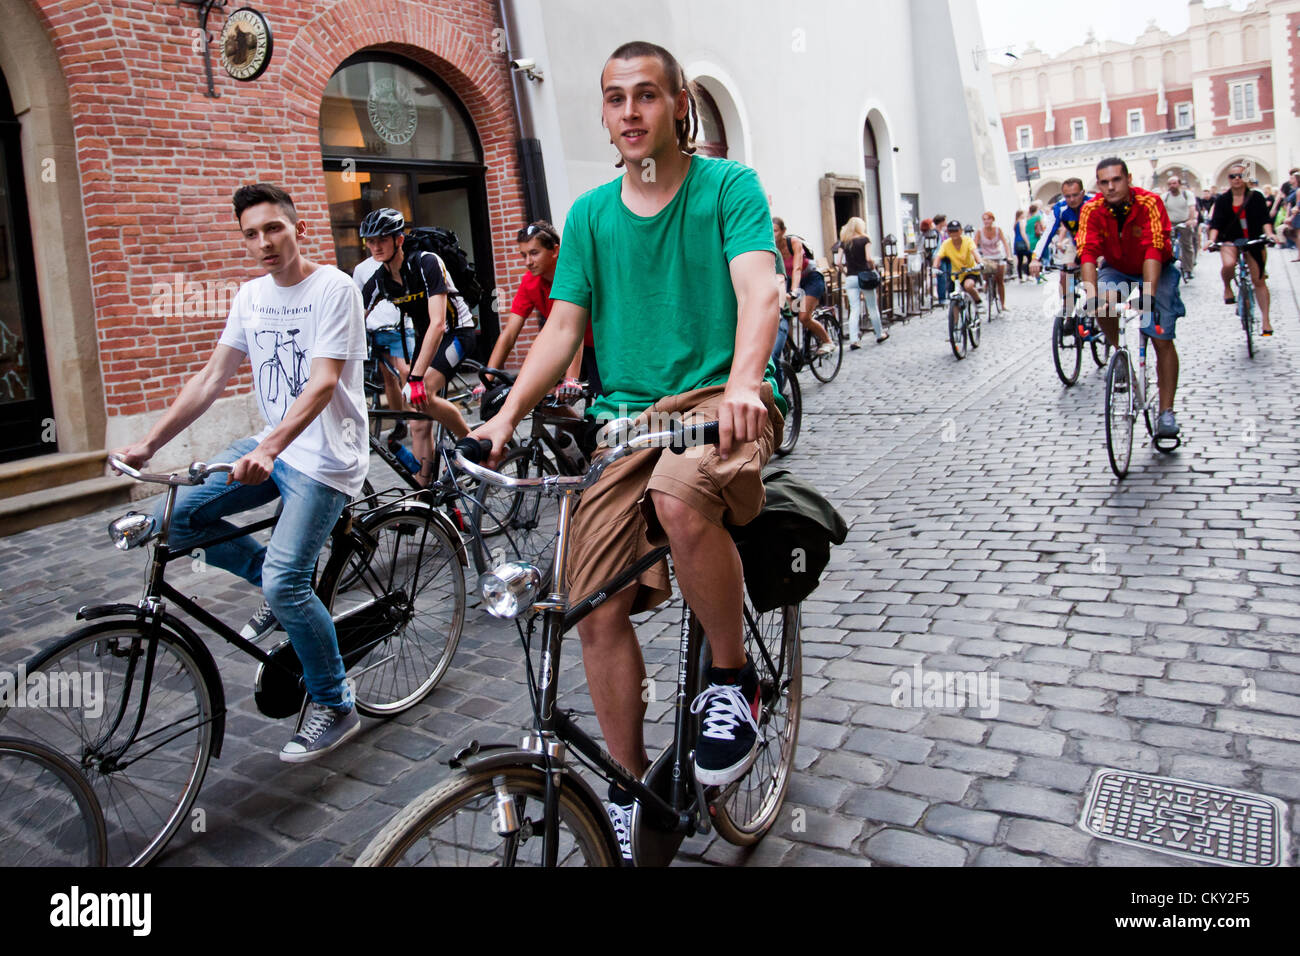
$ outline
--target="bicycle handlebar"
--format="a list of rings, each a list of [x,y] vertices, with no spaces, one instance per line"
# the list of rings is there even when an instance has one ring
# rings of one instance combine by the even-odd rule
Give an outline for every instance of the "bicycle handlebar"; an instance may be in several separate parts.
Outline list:
[[[686,425],[673,421],[668,431],[636,434],[638,427],[632,419],[616,419],[605,426],[602,443],[607,443],[611,437],[622,438],[622,442],[595,461],[583,476],[543,476],[535,478],[510,478],[479,464],[492,451],[490,442],[465,437],[455,444],[455,462],[458,467],[482,481],[501,487],[516,489],[538,489],[542,491],[572,489],[585,490],[597,482],[605,469],[614,462],[635,452],[652,448],[665,448],[679,455],[689,447],[718,444],[720,435],[718,421]]]
[[[1238,248],[1242,248],[1260,245],[1274,245],[1276,241],[1272,238],[1267,236],[1263,236],[1253,239],[1240,239],[1224,241],[1217,241],[1206,246],[1206,251],[1214,251],[1225,245],[1234,246]]]
[[[197,485],[202,483],[210,474],[233,471],[234,463],[219,463],[209,464],[199,461],[193,462],[185,475],[175,474],[166,475],[141,472],[115,456],[110,455],[107,459],[109,466],[120,473],[139,481],[172,485]]]

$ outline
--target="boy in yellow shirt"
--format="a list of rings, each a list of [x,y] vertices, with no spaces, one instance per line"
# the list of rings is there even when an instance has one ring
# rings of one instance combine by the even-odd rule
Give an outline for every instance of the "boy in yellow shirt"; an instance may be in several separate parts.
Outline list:
[[[978,279],[982,261],[979,255],[973,238],[964,236],[961,223],[952,219],[947,225],[948,237],[937,250],[933,266],[938,269],[942,260],[947,257],[951,266],[954,282],[959,282],[962,286],[973,298],[976,304],[982,302],[978,293]]]

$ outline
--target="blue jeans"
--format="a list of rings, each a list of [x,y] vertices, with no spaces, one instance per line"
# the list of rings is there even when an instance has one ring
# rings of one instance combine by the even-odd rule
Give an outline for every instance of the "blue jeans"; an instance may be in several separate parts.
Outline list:
[[[335,707],[344,707],[345,672],[331,615],[311,587],[315,566],[320,551],[348,500],[347,495],[312,479],[276,459],[270,479],[258,485],[227,483],[228,473],[212,474],[202,485],[181,487],[178,491],[167,542],[171,550],[182,551],[238,527],[223,519],[283,498],[282,511],[266,548],[249,535],[203,549],[204,561],[262,587],[267,602],[287,634],[303,666],[306,687],[313,702]],[[257,441],[250,437],[235,441],[212,460],[232,463],[255,448]],[[164,499],[155,510],[155,520],[160,528]]]
[[[945,257],[941,262],[936,277],[936,292],[937,298],[940,303],[946,303],[951,287],[951,262]]]
[[[1140,330],[1150,338],[1168,340],[1175,339],[1176,319],[1186,314],[1179,290],[1181,274],[1177,265],[1172,262],[1163,266],[1157,284],[1154,297],[1154,309],[1146,309]],[[1102,266],[1098,272],[1099,295],[1104,296],[1111,289],[1117,290],[1121,302],[1126,298],[1132,288],[1142,284],[1142,276],[1127,275],[1110,266]]]

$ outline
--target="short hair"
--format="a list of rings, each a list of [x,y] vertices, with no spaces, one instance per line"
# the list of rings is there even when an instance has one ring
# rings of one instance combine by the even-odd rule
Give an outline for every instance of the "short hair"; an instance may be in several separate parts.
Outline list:
[[[688,101],[687,115],[683,119],[675,121],[678,148],[684,153],[693,154],[697,151],[695,139],[699,134],[699,111],[695,95],[678,60],[665,47],[645,41],[632,41],[620,45],[608,58],[605,65],[614,60],[628,60],[641,57],[653,57],[660,62],[672,95],[676,97],[681,91],[686,90]],[[620,158],[615,167],[622,167],[624,161]]]
[[[1122,170],[1125,176],[1129,176],[1130,172],[1125,161],[1118,157],[1112,156],[1103,159],[1097,163],[1095,170],[1098,174],[1104,168],[1115,166],[1119,166]]]
[[[771,218],[774,226],[782,231],[786,231],[786,225],[783,219],[775,216]]]
[[[944,214],[940,213],[933,216],[933,221],[936,226],[942,223],[946,222],[948,217]]]
[[[1071,177],[1063,181],[1062,186],[1062,192],[1066,186],[1075,185],[1082,191],[1084,190],[1084,183],[1079,177]]]
[[[252,206],[269,202],[279,205],[292,223],[296,224],[298,220],[296,208],[290,195],[282,189],[270,183],[257,183],[239,187],[235,192],[233,198],[234,211],[237,222],[241,219],[242,213]]]
[[[1035,214],[1038,210],[1039,206],[1037,202],[1033,202],[1028,206],[1028,211],[1029,215]]]
[[[544,220],[537,220],[520,230],[517,236],[517,243],[523,243],[535,238],[548,250],[553,250],[559,246],[559,235],[552,224]]]
[[[983,214],[988,216],[992,221],[996,222],[996,218],[995,214],[991,211],[986,210]]]

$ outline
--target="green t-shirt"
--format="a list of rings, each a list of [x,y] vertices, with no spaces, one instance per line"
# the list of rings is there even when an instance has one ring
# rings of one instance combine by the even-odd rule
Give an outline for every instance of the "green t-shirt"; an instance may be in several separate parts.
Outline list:
[[[1036,247],[1038,241],[1045,227],[1042,222],[1042,217],[1040,213],[1036,213],[1028,218],[1026,225],[1026,232],[1030,239],[1031,248]]]
[[[571,302],[589,311],[604,394],[594,402],[590,412],[600,420],[638,414],[663,397],[727,383],[735,351],[738,305],[729,270],[730,260],[751,250],[776,253],[767,199],[755,171],[739,162],[695,156],[677,193],[665,208],[650,218],[632,213],[621,200],[621,177],[580,196],[569,211],[550,297]],[[780,402],[770,362],[767,375]]]

